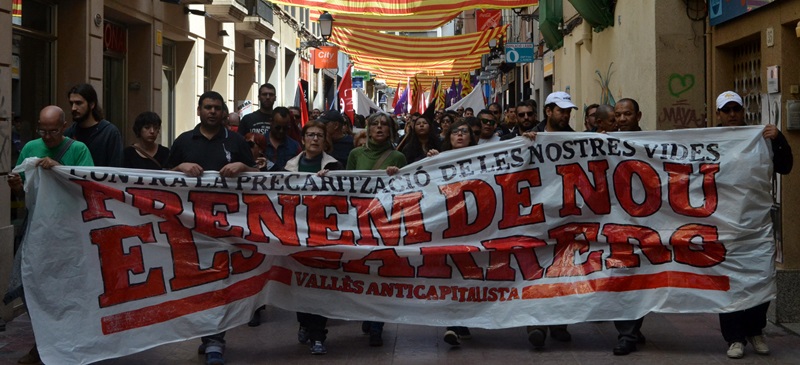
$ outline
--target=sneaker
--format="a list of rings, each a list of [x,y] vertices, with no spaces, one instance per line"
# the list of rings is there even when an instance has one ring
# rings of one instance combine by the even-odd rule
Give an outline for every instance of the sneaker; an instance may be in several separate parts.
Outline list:
[[[378,347],[383,346],[382,333],[380,332],[374,331],[376,332],[370,332],[369,337],[369,346],[374,347]]]
[[[310,339],[309,334],[309,333],[306,327],[300,326],[297,335],[298,342],[302,344],[308,343]]]
[[[472,338],[471,333],[468,327],[456,327],[454,330],[460,339],[470,339]]]
[[[361,328],[363,334],[369,334],[370,332],[371,326],[371,322],[369,321],[362,321]]]
[[[735,342],[730,345],[728,350],[727,351],[727,355],[729,358],[738,359],[742,358],[744,355],[744,343],[740,342]]]
[[[322,341],[314,341],[310,348],[312,356],[313,355],[322,355],[327,353],[326,347],[325,346]]]
[[[552,328],[551,326],[550,331],[551,337],[561,342],[567,342],[571,341],[571,335],[567,330],[566,328]]]
[[[545,343],[546,333],[541,329],[534,329],[528,333],[528,341],[533,345],[535,349],[539,349],[543,348]]]
[[[202,343],[201,343],[198,348],[197,353],[200,355],[205,354],[206,350],[206,344]]]
[[[38,351],[37,345],[34,345],[32,349],[28,353],[18,360],[17,364],[24,365],[42,364]]]
[[[222,353],[218,352],[207,352],[206,355],[206,365],[224,365],[225,361]]]
[[[763,335],[759,335],[746,338],[748,342],[752,344],[757,354],[765,355],[769,354],[770,350],[765,341],[765,336]]]
[[[459,336],[455,331],[451,330],[447,330],[444,335],[443,341],[453,346],[458,346],[460,345]]]

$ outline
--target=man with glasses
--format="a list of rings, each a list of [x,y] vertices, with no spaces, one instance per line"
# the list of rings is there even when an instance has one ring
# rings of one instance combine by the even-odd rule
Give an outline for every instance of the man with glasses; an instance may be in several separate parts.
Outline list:
[[[270,129],[273,106],[276,100],[276,89],[271,83],[264,83],[259,89],[259,93],[258,98],[260,106],[258,110],[242,117],[238,131],[243,136],[250,132],[259,133],[265,136]]]
[[[495,132],[497,128],[497,121],[494,114],[488,109],[483,109],[478,114],[478,118],[481,124],[480,136],[477,144],[491,143],[492,142],[500,141],[500,138]]]
[[[535,128],[538,123],[538,121],[536,117],[535,102],[531,100],[528,100],[523,102],[515,108],[516,112],[516,124],[513,130],[509,133],[501,137],[501,140],[507,140],[521,135],[526,132],[531,131]]]
[[[724,339],[729,345],[727,352],[727,357],[736,359],[744,357],[744,349],[747,343],[752,344],[757,354],[767,355],[770,351],[765,341],[763,330],[766,326],[766,317],[770,302],[768,301],[754,307],[738,311],[719,314],[720,328]],[[742,97],[732,91],[727,91],[720,94],[716,101],[716,116],[721,127],[746,126],[744,109]],[[765,126],[762,135],[765,139],[770,140],[773,154],[773,167],[775,173],[784,174],[789,174],[793,166],[793,157],[791,148],[783,134],[779,131],[775,125],[770,124]]]
[[[495,133],[501,136],[509,133],[510,129],[505,125],[504,121],[504,117],[502,109],[499,103],[494,102],[488,105],[487,109],[491,112],[496,122],[496,126]]]
[[[287,133],[290,127],[293,118],[288,108],[282,107],[278,107],[273,110],[271,130],[265,136],[267,141],[267,145],[264,153],[271,166],[271,171],[283,171],[287,162],[302,151],[300,144],[293,139],[288,137]]]
[[[584,122],[585,132],[594,132],[597,130],[596,117],[596,113],[598,104],[590,104],[585,110],[585,117]]]
[[[200,122],[194,129],[183,133],[176,138],[171,147],[168,165],[173,171],[179,171],[190,177],[202,176],[205,171],[218,171],[222,177],[234,177],[244,172],[257,172],[251,150],[244,137],[223,127],[223,121],[226,117],[224,99],[218,92],[208,91],[201,95],[198,102],[197,112]],[[225,344],[225,331],[213,335],[201,337],[202,343],[197,352],[205,354],[207,365],[221,365],[225,363],[223,355]]]
[[[33,157],[41,158],[36,164],[46,170],[60,165],[73,166],[93,166],[93,160],[89,149],[84,143],[65,137],[64,132],[66,125],[65,113],[60,107],[51,105],[41,109],[36,133],[42,138],[33,140],[25,144],[21,150],[17,161],[17,165],[21,164],[26,158]],[[15,259],[12,275],[9,286],[9,291],[4,298],[5,303],[9,303],[19,297],[23,297],[22,292],[21,271],[20,260]],[[24,196],[23,183],[23,177],[14,173],[9,173],[7,181],[12,193],[20,197]],[[41,363],[36,344],[26,355],[19,359],[19,364],[36,364]],[[17,249],[18,256],[22,252],[21,247]]]

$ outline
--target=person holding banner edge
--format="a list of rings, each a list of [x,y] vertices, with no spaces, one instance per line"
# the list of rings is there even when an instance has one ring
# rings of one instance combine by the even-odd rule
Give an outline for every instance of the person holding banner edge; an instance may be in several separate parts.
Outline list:
[[[727,357],[735,359],[743,358],[746,344],[751,342],[757,354],[768,355],[770,351],[762,331],[766,326],[766,317],[770,302],[765,302],[749,309],[719,314],[720,328],[723,337],[728,344]],[[746,126],[743,102],[741,96],[732,91],[727,91],[720,94],[716,100],[716,116],[720,127]],[[793,163],[793,157],[791,148],[786,139],[775,125],[769,124],[764,129],[762,136],[771,142],[773,155],[773,168],[775,173],[785,175],[792,171]]]
[[[17,161],[17,165],[21,164],[26,158],[33,157],[41,158],[36,164],[46,170],[59,165],[73,166],[94,166],[93,160],[90,151],[86,145],[80,142],[64,136],[66,125],[65,113],[60,107],[51,105],[42,109],[40,113],[36,132],[42,137],[24,144]],[[20,247],[15,255],[12,276],[9,282],[9,289],[4,298],[4,303],[8,304],[17,298],[22,298],[24,303],[24,299],[21,272],[21,259],[22,247]],[[13,173],[9,173],[7,181],[12,193],[20,196],[24,195],[23,184],[24,176]],[[36,344],[32,348],[28,353],[18,360],[18,364],[40,364],[41,362]]]

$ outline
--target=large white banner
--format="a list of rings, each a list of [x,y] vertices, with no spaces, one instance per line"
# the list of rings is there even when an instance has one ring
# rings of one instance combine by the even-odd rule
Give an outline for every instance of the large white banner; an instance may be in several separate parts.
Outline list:
[[[27,300],[41,356],[47,364],[81,364],[137,352],[162,344],[215,333],[247,322],[254,309],[263,304],[339,318],[442,326],[455,325],[489,328],[638,318],[649,312],[723,312],[751,307],[774,298],[773,236],[770,218],[771,154],[759,127],[608,134],[574,133],[540,133],[535,142],[524,138],[443,153],[407,167],[391,178],[381,171],[335,171],[323,177],[299,173],[254,173],[226,179],[208,171],[201,179],[170,172],[100,168],[59,167],[45,172],[25,163],[29,203],[34,205],[23,251],[23,275]]]

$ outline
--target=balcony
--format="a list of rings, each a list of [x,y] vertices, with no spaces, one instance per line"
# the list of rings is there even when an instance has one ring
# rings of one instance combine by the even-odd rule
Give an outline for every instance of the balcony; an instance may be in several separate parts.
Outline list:
[[[244,0],[213,0],[210,5],[205,5],[205,10],[209,16],[220,22],[229,22],[238,23],[243,21],[248,14],[247,8],[244,4]]]
[[[271,39],[274,34],[274,30],[271,25],[263,18],[259,16],[246,16],[241,23],[235,23],[235,30],[240,33],[254,39]]]

